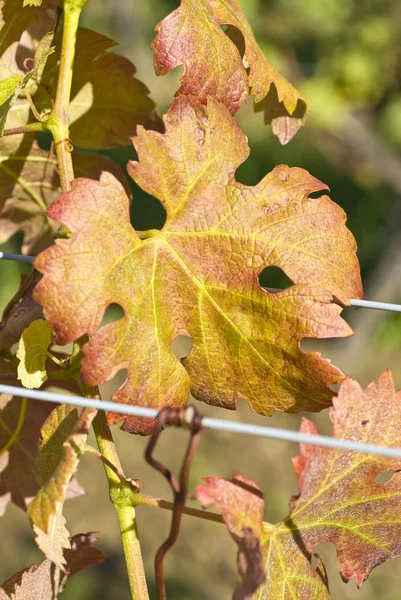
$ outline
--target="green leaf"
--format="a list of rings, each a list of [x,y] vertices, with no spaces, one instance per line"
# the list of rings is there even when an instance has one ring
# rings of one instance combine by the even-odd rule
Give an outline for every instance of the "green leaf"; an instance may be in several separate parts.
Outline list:
[[[332,293],[344,303],[362,294],[354,238],[345,227],[345,213],[326,196],[313,199],[308,195],[326,187],[302,169],[279,166],[254,187],[247,187],[235,181],[235,171],[249,154],[248,142],[227,109],[210,99],[207,109],[183,96],[174,102],[166,118],[165,135],[140,129],[135,144],[140,161],[129,163],[129,173],[146,192],[157,196],[168,215],[163,230],[136,233],[130,225],[129,203],[121,186],[111,175],[104,173],[99,182],[86,179],[73,181],[72,191],[59,197],[47,213],[68,227],[73,234],[70,240],[59,240],[35,259],[35,267],[44,275],[33,293],[53,327],[56,342],[64,344],[87,333],[91,339],[83,348],[82,376],[89,385],[109,380],[121,369],[128,369],[128,379],[113,398],[118,402],[161,408],[166,405],[185,406],[190,390],[195,397],[213,405],[234,409],[237,397],[245,398],[253,411],[270,416],[274,411],[320,410],[331,403],[332,392],[328,386],[343,379],[342,373],[316,353],[304,354],[298,346],[302,338],[344,337],[353,332],[340,317],[341,308],[332,302]],[[280,267],[297,285],[274,295],[259,287],[258,274],[270,264]],[[181,362],[172,353],[171,343],[180,334],[193,338],[193,352]],[[114,302],[123,306],[125,318],[99,328],[105,309]],[[146,433],[152,425],[130,417],[125,420],[125,429]],[[122,416],[110,414],[109,422],[117,422]]]
[[[253,94],[258,110],[264,110],[266,122],[273,124],[273,130],[283,145],[293,137],[305,120],[307,109],[306,101],[299,93],[272,65],[259,47],[237,0],[181,0],[181,6],[163,20],[156,28],[158,32],[152,46],[155,52],[154,59],[155,70],[158,75],[164,74],[180,65],[184,65],[184,74],[180,80],[181,86],[179,93],[193,95],[204,103],[209,95],[225,104],[234,115],[249,94]],[[220,28],[223,24],[230,25],[226,35]]]
[[[45,320],[41,319],[32,322],[24,331],[19,342],[17,353],[17,357],[20,361],[18,368],[18,376],[23,386],[30,389],[39,388],[47,379],[47,375],[45,366],[46,360],[47,350],[51,342],[52,331],[50,324]]]
[[[42,0],[23,0],[23,7],[30,6],[41,6],[42,2]]]
[[[266,580],[254,598],[313,599],[319,600],[329,598],[323,570],[319,567],[317,572],[313,569],[310,560],[317,547],[328,542],[334,542],[341,567],[340,576],[346,582],[355,576],[357,587],[361,586],[375,567],[401,554],[400,534],[401,530],[400,502],[401,498],[401,460],[373,455],[301,444],[301,456],[296,457],[293,462],[298,479],[300,494],[292,498],[290,515],[278,525],[262,524],[263,504],[257,486],[250,481],[236,476],[230,481],[215,477],[207,478],[204,485],[197,487],[196,495],[205,508],[214,502],[220,509],[230,532],[237,540],[245,524],[249,524],[259,536],[266,569]],[[343,382],[330,414],[334,427],[334,438],[387,446],[399,446],[401,419],[401,391],[395,392],[391,372],[387,372],[363,391],[357,382],[349,377]],[[315,424],[303,418],[301,430],[305,435],[318,434]],[[391,470],[396,472],[386,484],[375,481],[379,474]]]
[[[133,77],[136,70],[133,64],[126,58],[107,51],[115,46],[115,42],[104,36],[91,30],[80,28],[78,31],[74,64],[74,73],[69,110],[70,122],[70,138],[77,147],[99,150],[130,144],[130,136],[135,134],[138,123],[153,129],[160,129],[162,125],[153,102],[148,96],[149,90],[137,79]],[[60,58],[60,38],[57,35],[54,42],[59,49],[48,61],[42,77],[42,88],[35,97],[35,102],[45,110],[51,107],[50,99],[55,97],[58,75],[58,66]],[[45,93],[45,88],[50,91]]]
[[[23,77],[19,76],[19,75],[11,77],[0,83],[0,136],[4,135],[3,134],[8,114],[10,109],[17,99],[19,95],[27,85],[32,77],[41,66],[41,65],[46,63],[48,57],[54,52],[55,48],[50,48],[44,52],[38,62],[34,64],[33,68]]]
[[[22,78],[20,75],[15,75],[4,80],[0,82],[0,107],[3,106],[6,101],[14,94],[16,89]]]
[[[66,561],[63,551],[70,549],[69,535],[65,525],[65,519],[62,512],[68,486],[72,477],[75,473],[80,459],[85,450],[87,437],[90,425],[97,412],[93,409],[84,409],[79,417],[76,409],[66,407],[61,405],[57,407],[49,417],[42,428],[42,439],[39,445],[38,461],[35,468],[42,486],[28,507],[28,512],[37,543],[42,552],[57,566],[65,572]],[[72,413],[75,418],[69,418]]]

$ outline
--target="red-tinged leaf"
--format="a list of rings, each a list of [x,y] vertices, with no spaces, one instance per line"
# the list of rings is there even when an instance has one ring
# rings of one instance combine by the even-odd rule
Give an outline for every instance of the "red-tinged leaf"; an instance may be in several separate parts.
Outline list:
[[[18,138],[20,145],[9,147],[9,142],[5,139],[0,141],[0,228],[0,244],[5,242],[19,230],[23,231],[24,237],[21,251],[25,254],[36,254],[48,246],[51,241],[58,224],[49,218],[44,212],[60,193],[60,182],[55,159],[50,153],[39,148],[31,134],[24,136],[12,136]],[[103,170],[107,170],[113,173],[123,184],[129,195],[129,185],[122,169],[110,159],[104,156],[73,153],[73,164],[77,176],[98,177]]]
[[[116,42],[96,32],[87,29],[79,28],[77,38],[74,71],[69,112],[71,124],[70,136],[75,146],[97,150],[129,145],[131,136],[135,134],[137,125],[159,130],[162,124],[146,86],[133,76],[137,70],[127,58],[107,51],[115,46]],[[50,98],[54,99],[58,77],[58,64],[60,57],[60,40],[57,36],[54,43],[59,50],[49,58],[42,79],[43,86],[50,90],[50,95],[40,90],[34,100],[43,108],[50,108]]]
[[[319,545],[329,541],[335,543],[341,566],[341,574],[345,582],[355,576],[358,587],[365,581],[373,568],[390,558],[401,554],[401,476],[398,472],[385,484],[376,483],[375,478],[380,472],[401,469],[401,460],[303,445],[301,457],[297,457],[294,462],[300,485],[300,497],[293,500],[293,508],[290,516],[291,526],[300,530],[300,537],[310,553]],[[345,380],[330,412],[336,438],[388,446],[401,446],[401,392],[395,392],[392,374],[387,372],[363,391],[356,381],[351,378]],[[304,418],[302,431],[316,433],[315,427]]]
[[[237,183],[233,174],[249,153],[246,139],[227,109],[210,98],[208,109],[184,96],[174,102],[166,119],[166,135],[140,130],[135,142],[140,162],[130,164],[129,171],[138,184],[161,201],[168,215],[164,229],[137,234],[130,225],[127,199],[121,185],[106,172],[99,182],[85,179],[75,181],[70,192],[60,196],[48,211],[50,217],[65,224],[73,233],[71,240],[59,240],[36,259],[35,266],[44,276],[35,289],[35,299],[44,306],[45,317],[52,323],[55,342],[66,343],[88,333],[92,339],[84,346],[83,377],[91,385],[109,380],[122,368],[129,369],[126,382],[114,397],[116,401],[160,408],[166,405],[184,406],[190,390],[198,399],[234,410],[237,396],[247,399],[253,411],[268,415],[276,411],[320,410],[331,403],[332,392],[327,386],[344,378],[341,373],[317,353],[303,354],[298,345],[303,337],[343,337],[352,333],[340,316],[341,309],[331,302],[331,293],[345,303],[362,293],[353,237],[345,226],[345,213],[326,196],[312,200],[308,194],[326,187],[304,170],[280,165],[253,188]],[[275,295],[260,288],[257,275],[268,265],[280,266],[297,285]],[[174,356],[170,344],[179,335],[191,336],[194,343],[190,356],[181,362]],[[98,329],[107,306],[113,303],[123,306],[125,318]],[[149,424],[130,418],[124,422],[127,430],[149,431]],[[110,422],[121,420],[121,416],[109,415]]]
[[[322,570],[315,571],[293,539],[292,544],[288,544],[283,552],[273,541],[274,526],[263,522],[264,503],[263,496],[258,486],[252,481],[240,475],[234,475],[231,481],[217,477],[205,477],[205,484],[196,487],[195,496],[205,508],[213,504],[219,508],[229,531],[239,547],[238,560],[240,579],[235,594],[248,576],[247,584],[254,584],[249,587],[250,594],[245,598],[281,598],[285,600],[329,600],[328,592],[322,578]],[[245,569],[241,573],[241,557],[243,544],[249,534],[250,530],[259,542],[259,552],[252,554],[245,563]],[[266,571],[263,578],[260,572],[262,564]]]
[[[244,528],[251,528],[256,535],[261,536],[263,532],[263,523],[264,501],[262,493],[259,487],[252,481],[239,474],[233,475],[231,481],[215,477],[208,477],[204,479],[205,484],[196,487],[195,496],[205,508],[213,504],[217,505],[230,532],[236,540],[242,537]]]
[[[401,460],[379,456],[301,444],[301,456],[294,458],[294,466],[298,477],[300,493],[291,500],[291,513],[284,521],[274,526],[264,522],[264,532],[259,538],[266,565],[266,581],[258,592],[258,597],[291,599],[330,598],[323,585],[324,572],[320,566],[317,572],[312,569],[310,560],[317,547],[327,542],[334,542],[341,567],[341,576],[345,582],[354,577],[359,588],[374,568],[401,553]],[[401,391],[395,392],[392,374],[387,372],[363,391],[355,380],[348,377],[343,383],[330,411],[334,427],[334,438],[358,442],[397,447],[401,446]],[[218,478],[208,478],[203,486],[198,487],[196,493],[203,505],[217,504],[230,531],[234,536],[252,517],[252,507],[260,502],[259,490],[252,491],[252,482],[247,482],[250,498],[243,498],[245,493],[242,481],[229,482]],[[300,431],[307,434],[317,434],[317,428],[305,418]],[[391,470],[396,472],[386,484],[375,481],[379,474]]]
[[[28,276],[22,274],[20,286],[11,303],[5,310],[3,314],[3,318],[0,324],[0,350],[9,348],[19,340],[23,332],[29,325],[33,321],[43,318],[43,314],[42,307],[35,302],[32,297],[32,292],[40,278],[40,276],[36,271]],[[0,375],[4,371],[0,369]]]
[[[49,560],[53,562],[61,571],[66,571],[66,561],[64,551],[70,549],[69,537],[62,512],[64,502],[67,498],[68,486],[77,469],[80,459],[86,448],[86,441],[90,425],[96,413],[95,409],[84,409],[79,417],[77,410],[60,404],[50,415],[41,429],[42,437],[39,446],[38,456],[35,467],[35,471],[42,486],[30,504],[27,509],[38,546]]]
[[[47,417],[54,408],[53,404],[31,400],[26,403],[26,411],[24,416],[23,401],[19,398],[1,395],[0,400],[0,449],[4,448],[17,428],[19,419],[23,415],[23,425],[14,444],[0,455],[0,508],[0,515],[4,514],[7,504],[12,501],[23,510],[40,489],[32,470],[37,452],[37,446],[41,427]]]
[[[272,123],[274,133],[284,145],[293,137],[305,120],[307,109],[306,101],[297,91],[273,66],[265,56],[255,40],[250,26],[243,13],[237,0],[181,0],[181,6],[163,20],[156,28],[158,32],[152,46],[155,52],[154,59],[156,73],[160,75],[166,73],[180,65],[184,65],[184,74],[180,80],[181,86],[179,93],[197,96],[200,102],[205,102],[208,96],[212,96],[227,106],[234,115],[248,96],[248,90],[254,96],[257,110],[264,110],[266,123]],[[230,26],[226,35],[220,27],[224,24]]]
[[[66,573],[61,572],[50,560],[46,559],[37,567],[33,565],[17,573],[3,584],[0,590],[0,599],[29,600],[53,600],[64,590],[68,578],[85,568],[101,564],[107,560],[107,555],[92,545],[99,539],[95,531],[84,534],[78,534],[70,539],[71,550],[65,550],[64,556],[66,563]]]

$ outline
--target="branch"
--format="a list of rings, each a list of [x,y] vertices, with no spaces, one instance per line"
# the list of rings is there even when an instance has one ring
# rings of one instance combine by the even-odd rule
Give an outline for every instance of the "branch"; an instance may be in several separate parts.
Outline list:
[[[64,23],[59,72],[54,109],[46,122],[46,126],[53,136],[58,163],[62,190],[64,192],[70,190],[70,184],[74,177],[71,153],[73,149],[73,145],[69,139],[69,108],[77,32],[80,14],[87,0],[64,0]]]
[[[3,137],[8,136],[27,133],[36,132],[44,132],[48,130],[46,128],[43,122],[34,122],[22,126],[13,128],[5,129],[3,133]]]
[[[149,600],[145,573],[136,524],[135,505],[136,493],[130,480],[126,480],[110,429],[108,425],[104,411],[98,411],[93,423],[93,427],[97,443],[101,454],[104,458],[104,466],[109,485],[109,496],[117,514],[126,562],[131,593],[133,600]],[[76,379],[80,386],[82,395],[86,397],[100,397],[98,388],[86,386],[78,377]],[[76,358],[81,352],[81,347],[86,340],[85,336],[74,342],[71,359]]]
[[[133,600],[149,600],[141,551],[136,524],[135,505],[135,498],[136,494],[128,481],[123,482],[121,476],[123,472],[109,426],[107,425],[106,416],[103,411],[99,411],[93,422],[94,431],[99,449],[104,458],[114,466],[115,470],[104,464],[105,471],[109,484],[109,494],[118,518],[127,567],[131,592]],[[88,395],[93,396],[98,390],[88,390]]]

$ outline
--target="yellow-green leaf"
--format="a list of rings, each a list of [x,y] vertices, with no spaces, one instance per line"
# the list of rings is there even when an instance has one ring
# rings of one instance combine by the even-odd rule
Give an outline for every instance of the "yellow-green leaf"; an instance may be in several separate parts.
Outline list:
[[[15,75],[0,83],[0,136],[4,135],[3,134],[8,114],[10,109],[17,99],[19,94],[21,93],[37,70],[42,65],[46,63],[48,57],[54,52],[54,48],[50,48],[41,54],[40,59],[36,62],[31,70],[23,76]]]
[[[332,393],[328,386],[343,379],[342,373],[316,353],[304,354],[298,345],[303,337],[343,337],[351,334],[350,328],[340,317],[341,308],[332,302],[332,293],[344,303],[362,294],[353,236],[346,228],[344,211],[326,196],[312,198],[308,195],[326,187],[304,170],[281,165],[252,188],[235,181],[235,171],[249,154],[248,142],[227,109],[210,98],[207,108],[183,95],[175,101],[167,114],[165,135],[140,129],[135,144],[140,160],[129,164],[129,173],[147,193],[155,195],[166,209],[167,219],[162,231],[135,232],[130,223],[129,204],[122,187],[110,174],[104,173],[99,181],[84,179],[74,181],[70,192],[59,197],[47,212],[52,218],[65,224],[72,233],[71,239],[58,241],[35,259],[35,266],[44,276],[35,289],[35,299],[43,305],[58,343],[65,343],[88,333],[91,340],[85,345],[82,374],[88,384],[108,381],[121,369],[128,369],[128,378],[114,397],[116,401],[160,408],[167,405],[184,406],[190,391],[201,401],[234,410],[238,396],[247,400],[253,411],[268,415],[276,411],[320,410],[331,403]],[[259,285],[258,274],[271,264],[282,268],[296,285],[277,294],[265,292]],[[174,355],[170,344],[179,335],[191,336],[194,345],[188,358],[180,362]],[[123,306],[125,317],[99,329],[105,309],[114,302]],[[124,424],[130,430],[149,431],[150,424],[130,418]],[[121,415],[109,415],[110,423],[121,419]]]
[[[30,324],[28,328],[24,330],[20,340],[17,352],[17,357],[20,361],[18,368],[18,377],[24,387],[32,389],[40,387],[47,379],[47,375],[45,366],[47,349],[51,343],[51,338],[52,332],[50,324],[45,319],[38,319]]]
[[[37,543],[46,556],[63,571],[66,563],[64,551],[70,548],[69,535],[65,525],[66,521],[62,513],[68,485],[76,471],[80,459],[85,450],[86,441],[90,425],[97,412],[93,409],[84,409],[78,418],[77,409],[67,409],[62,405],[57,407],[49,417],[42,428],[42,436],[36,469],[44,483],[34,499],[28,506],[28,512]],[[46,466],[46,458],[50,461]],[[71,419],[72,414],[75,418]]]

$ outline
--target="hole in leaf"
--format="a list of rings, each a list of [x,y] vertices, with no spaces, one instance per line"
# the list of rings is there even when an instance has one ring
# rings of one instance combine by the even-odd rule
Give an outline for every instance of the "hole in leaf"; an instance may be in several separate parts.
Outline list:
[[[112,379],[101,385],[99,387],[102,397],[110,399],[118,390],[123,384],[126,380],[128,375],[128,370],[124,368],[120,370],[116,373]]]
[[[328,190],[324,189],[326,190],[320,190],[313,192],[312,191],[309,195],[309,197],[313,199],[317,199],[318,198],[328,194]]]
[[[387,484],[396,472],[395,470],[389,470],[387,471],[383,471],[377,474],[375,478],[375,482],[381,484]]]
[[[138,231],[145,231],[153,229],[162,229],[165,223],[167,215],[165,210],[160,201],[156,198],[147,194],[137,186],[132,186],[134,189],[134,198],[132,203],[130,216],[133,227]]]
[[[124,317],[124,311],[120,304],[113,303],[108,306],[105,312],[101,323],[101,327],[105,325],[119,320]]]
[[[313,338],[303,338],[300,343],[300,347],[302,352],[307,353],[320,352],[324,357],[330,350],[330,345],[332,341],[331,338],[329,341],[325,339]]]
[[[314,550],[314,554],[311,558],[312,567],[317,571],[323,582],[327,585],[328,581],[332,581],[335,579],[339,580],[339,572],[341,569],[338,559],[335,545],[331,542],[327,542],[320,545]]]
[[[176,357],[180,359],[188,357],[192,349],[193,345],[193,341],[191,337],[183,335],[179,335],[179,336],[175,338],[172,342],[172,350]]]
[[[245,41],[243,36],[240,30],[232,25],[223,24],[219,26],[223,32],[230,38],[237,48],[242,58],[244,57],[245,51]]]
[[[282,290],[288,289],[290,287],[294,284],[284,272],[283,270],[277,267],[273,266],[269,266],[262,270],[258,277],[259,283],[262,287],[267,288],[270,293],[276,293]]]

